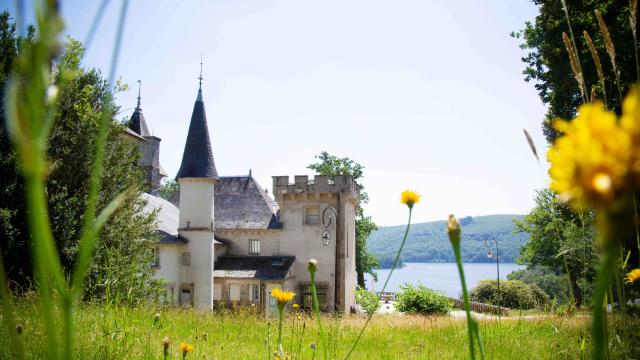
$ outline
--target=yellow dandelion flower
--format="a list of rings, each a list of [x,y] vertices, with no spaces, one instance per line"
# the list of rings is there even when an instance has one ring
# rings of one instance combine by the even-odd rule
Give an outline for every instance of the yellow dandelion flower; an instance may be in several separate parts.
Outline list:
[[[288,291],[282,291],[281,289],[277,288],[273,288],[271,293],[272,297],[276,299],[277,300],[279,305],[284,305],[286,304],[294,298],[296,294],[292,292]]]
[[[190,344],[185,342],[181,342],[179,346],[180,350],[183,354],[183,357],[187,355],[185,354],[192,352],[193,350],[193,346]]]
[[[300,305],[298,303],[294,303],[292,306],[294,310],[298,310]]]
[[[627,201],[627,197],[622,195],[627,193],[630,188],[629,178],[632,159],[632,133],[629,125],[627,129],[618,122],[614,113],[608,111],[599,103],[582,105],[579,109],[579,115],[571,122],[559,120],[554,122],[554,127],[563,134],[548,151],[547,156],[551,164],[549,172],[551,176],[551,189],[569,201],[576,209],[611,207],[620,205],[617,200]]]
[[[625,280],[626,283],[632,283],[636,282],[640,280],[640,268],[636,268],[631,271],[626,275]]]
[[[416,192],[409,190],[407,190],[401,193],[401,203],[407,205],[410,209],[414,206],[413,205],[419,202],[421,196]]]

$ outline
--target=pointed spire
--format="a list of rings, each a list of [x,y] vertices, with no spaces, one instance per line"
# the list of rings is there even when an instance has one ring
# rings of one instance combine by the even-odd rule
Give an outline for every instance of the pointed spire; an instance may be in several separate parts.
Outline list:
[[[141,109],[141,80],[137,80],[138,84],[138,91],[137,104],[137,108]]]
[[[199,85],[198,94],[194,106],[182,160],[176,179],[185,178],[198,178],[219,179],[218,175],[213,157],[206,116],[204,105],[202,98],[202,60],[201,63],[201,73],[199,78]]]
[[[146,121],[142,112],[141,105],[141,80],[137,80],[138,84],[138,90],[137,105],[127,125],[129,129],[141,136],[150,136],[150,134]]]

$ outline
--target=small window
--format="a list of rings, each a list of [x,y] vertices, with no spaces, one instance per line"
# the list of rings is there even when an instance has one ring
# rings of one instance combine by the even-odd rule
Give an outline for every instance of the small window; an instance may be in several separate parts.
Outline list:
[[[254,255],[259,255],[260,253],[260,240],[256,239],[250,239],[249,242],[249,254]]]
[[[303,306],[309,308],[313,308],[313,300],[312,293],[310,285],[302,285],[301,288],[300,294]],[[328,286],[319,284],[316,286],[316,290],[318,301],[319,308],[326,309],[327,305],[327,294]]]
[[[260,292],[261,286],[258,284],[250,284],[250,300],[253,302],[259,302],[260,300]]]
[[[188,252],[183,252],[181,258],[181,264],[184,266],[190,266],[191,264],[191,254]]]
[[[305,208],[305,224],[308,225],[318,225],[320,221],[320,211],[319,207],[307,207],[309,208]]]
[[[151,266],[154,267],[159,267],[160,265],[160,251],[159,247],[154,247],[156,248],[152,249],[152,261]]]

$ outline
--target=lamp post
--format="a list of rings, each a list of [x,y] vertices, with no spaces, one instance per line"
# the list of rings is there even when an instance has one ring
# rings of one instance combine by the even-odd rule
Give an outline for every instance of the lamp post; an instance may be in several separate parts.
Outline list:
[[[498,315],[500,318],[501,314],[501,307],[500,302],[501,304],[500,284],[499,261],[499,249],[497,240],[493,237],[493,241],[495,244],[496,265],[497,271],[497,279],[498,311]],[[486,239],[484,243],[488,250],[487,254],[488,258],[492,258],[493,256],[493,252]]]
[[[324,246],[328,246],[331,240],[331,235],[328,230],[332,223],[334,218],[337,217],[337,211],[334,207],[328,206],[323,210],[322,215],[322,223],[325,228],[321,236],[321,239]],[[333,214],[326,215],[329,209]]]

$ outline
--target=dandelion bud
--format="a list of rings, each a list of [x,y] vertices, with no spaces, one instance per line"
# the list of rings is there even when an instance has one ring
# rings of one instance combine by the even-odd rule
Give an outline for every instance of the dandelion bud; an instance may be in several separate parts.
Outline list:
[[[315,273],[317,269],[317,260],[315,259],[310,259],[308,262],[307,269],[311,274],[315,274]]]
[[[58,93],[59,91],[57,86],[55,85],[51,85],[47,87],[46,94],[46,103],[48,104],[52,104],[57,99]]]
[[[169,342],[169,338],[166,336],[165,336],[162,341],[163,353],[165,357],[168,356]]]
[[[459,245],[461,238],[461,233],[460,224],[458,220],[456,219],[454,215],[449,215],[448,224],[447,226],[448,234],[450,241],[453,245]]]

